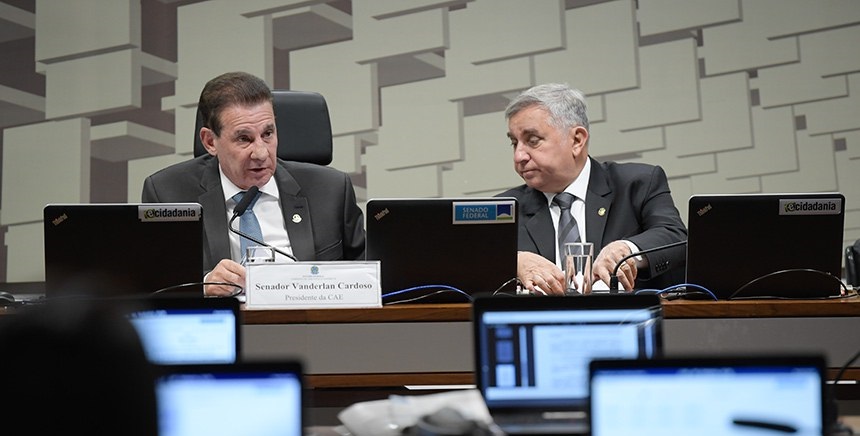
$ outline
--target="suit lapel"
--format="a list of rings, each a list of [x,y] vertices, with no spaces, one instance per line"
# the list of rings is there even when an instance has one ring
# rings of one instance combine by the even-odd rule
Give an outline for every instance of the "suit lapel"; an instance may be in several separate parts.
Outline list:
[[[586,236],[586,241],[593,243],[595,248],[595,256],[604,245],[603,237],[612,202],[614,195],[608,182],[608,175],[604,170],[600,163],[591,158],[591,172],[585,202]]]
[[[205,261],[213,267],[220,259],[231,258],[228,229],[226,219],[226,206],[220,180],[220,174],[218,170],[218,158],[212,158],[207,166],[201,179],[202,194],[197,198],[204,211],[203,218],[205,234],[208,240],[209,259]]]
[[[522,209],[522,214],[528,236],[533,242],[539,254],[544,257],[554,261],[555,257],[555,234],[551,216],[545,195],[539,191],[527,187],[526,195],[523,202],[519,205]]]
[[[300,195],[301,187],[280,162],[274,176],[278,187],[284,220],[294,257],[302,261],[310,261],[316,258],[310,211],[306,197]]]

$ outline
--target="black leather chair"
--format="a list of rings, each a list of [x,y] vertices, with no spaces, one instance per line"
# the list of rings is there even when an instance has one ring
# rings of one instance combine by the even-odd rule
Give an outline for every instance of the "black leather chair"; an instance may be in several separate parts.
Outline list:
[[[277,154],[280,159],[327,165],[332,162],[332,134],[329,113],[325,99],[321,94],[313,92],[281,90],[273,90],[273,103],[278,135],[278,149]],[[203,124],[201,115],[198,110],[194,135],[194,156],[196,157],[207,153],[198,135]]]
[[[860,272],[860,240],[857,240],[853,245],[846,247],[845,254],[845,261],[846,283],[856,288],[856,287],[860,286],[860,277],[858,277],[858,272]]]

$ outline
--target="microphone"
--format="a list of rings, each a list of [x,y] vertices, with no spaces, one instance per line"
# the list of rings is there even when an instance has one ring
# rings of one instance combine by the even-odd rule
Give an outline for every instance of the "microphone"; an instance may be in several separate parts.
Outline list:
[[[294,256],[279,249],[263,242],[233,227],[233,223],[237,217],[239,217],[245,213],[253,200],[257,196],[259,189],[257,186],[251,186],[234,209],[233,215],[228,224],[228,229],[232,232],[253,242],[261,246],[272,249],[274,251],[294,261],[298,262],[298,259]]]
[[[678,246],[684,245],[688,242],[685,240],[669,244],[655,247],[648,249],[632,253],[621,258],[616,264],[613,270],[609,285],[610,293],[618,293],[618,280],[617,275],[620,268],[627,260],[633,257],[666,249],[672,248]]]

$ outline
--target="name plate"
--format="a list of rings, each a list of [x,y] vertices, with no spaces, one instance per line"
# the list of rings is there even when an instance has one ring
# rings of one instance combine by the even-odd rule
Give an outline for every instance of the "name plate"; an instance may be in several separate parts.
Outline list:
[[[327,308],[365,308],[382,306],[380,279],[380,261],[329,261],[325,262],[278,262],[247,263],[246,270],[245,309],[304,309]]]

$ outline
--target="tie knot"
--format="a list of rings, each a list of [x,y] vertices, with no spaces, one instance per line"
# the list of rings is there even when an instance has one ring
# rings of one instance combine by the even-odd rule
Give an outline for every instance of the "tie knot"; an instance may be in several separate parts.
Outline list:
[[[242,200],[247,191],[240,191],[232,197],[232,200],[238,205]],[[249,210],[253,209],[254,205],[258,199],[260,195],[260,192],[258,191],[254,199],[252,199],[247,208],[247,210]]]
[[[563,192],[558,194],[553,198],[552,202],[559,206],[563,210],[569,210],[576,198],[574,195],[567,192]]]

